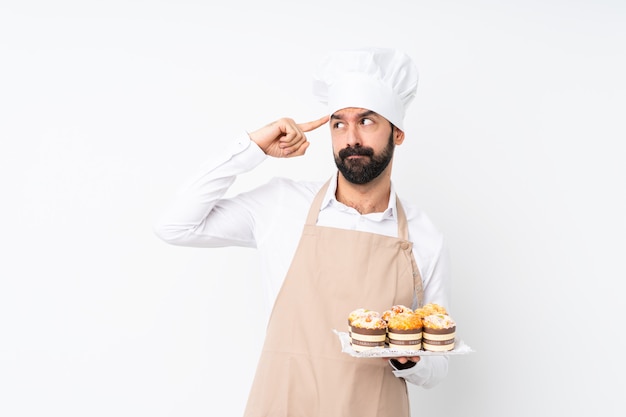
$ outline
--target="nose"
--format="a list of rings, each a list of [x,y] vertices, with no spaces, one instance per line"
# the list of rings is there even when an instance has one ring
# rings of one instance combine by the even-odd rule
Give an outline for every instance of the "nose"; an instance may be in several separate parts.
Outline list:
[[[351,125],[349,125],[346,132],[346,145],[350,147],[358,147],[362,145],[360,136],[358,131],[357,126]]]

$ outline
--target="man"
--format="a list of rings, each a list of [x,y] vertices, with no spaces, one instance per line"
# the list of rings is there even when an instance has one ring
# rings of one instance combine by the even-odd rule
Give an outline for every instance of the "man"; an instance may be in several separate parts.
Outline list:
[[[382,311],[399,304],[415,307],[431,302],[449,307],[450,281],[443,238],[425,215],[413,206],[402,204],[395,192],[391,179],[394,149],[404,141],[404,111],[415,95],[418,77],[416,67],[408,56],[396,50],[376,48],[332,52],[321,64],[314,81],[314,94],[328,105],[329,114],[317,120],[299,124],[288,118],[281,119],[235,140],[223,154],[208,162],[180,192],[155,229],[159,237],[172,244],[207,247],[236,245],[257,248],[262,255],[267,299],[273,306],[265,341],[246,409],[245,416],[410,416],[406,381],[425,387],[433,387],[447,375],[447,358],[442,356],[399,358],[389,361],[355,358],[341,352],[340,342],[331,330],[345,328],[348,312],[361,307]],[[231,198],[222,198],[237,176],[250,171],[268,157],[294,157],[304,155],[309,144],[305,134],[329,122],[337,171],[326,181],[313,183],[276,178],[264,185]]]

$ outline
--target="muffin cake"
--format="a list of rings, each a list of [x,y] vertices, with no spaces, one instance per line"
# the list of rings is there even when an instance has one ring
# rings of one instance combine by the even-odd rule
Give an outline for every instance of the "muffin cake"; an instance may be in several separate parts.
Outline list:
[[[423,330],[422,320],[420,316],[411,311],[406,311],[390,316],[387,322],[387,341],[389,348],[405,350],[420,350],[422,346],[422,328]]]
[[[424,350],[440,352],[454,349],[456,325],[455,321],[448,314],[432,314],[422,318],[423,326],[423,340],[422,345]]]
[[[377,315],[371,314],[367,314],[355,318],[351,324],[350,340],[352,348],[358,352],[378,347],[384,347],[387,331],[387,322]]]

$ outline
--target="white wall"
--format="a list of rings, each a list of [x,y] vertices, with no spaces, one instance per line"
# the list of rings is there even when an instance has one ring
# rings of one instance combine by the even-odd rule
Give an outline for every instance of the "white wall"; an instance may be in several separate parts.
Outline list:
[[[368,45],[401,47],[416,59],[421,75],[418,95],[408,114],[407,140],[398,151],[394,178],[403,197],[419,202],[448,237],[454,263],[453,309],[462,337],[476,352],[452,358],[449,378],[434,390],[411,389],[415,416],[480,416],[623,415],[624,334],[621,289],[625,274],[626,235],[624,179],[626,6],[620,1],[351,1],[281,2],[121,1],[5,1],[0,4],[0,206],[2,257],[0,264],[0,416],[213,416],[215,404],[230,396],[228,417],[241,415],[263,335],[253,250],[240,249],[205,250],[168,246],[152,235],[152,222],[178,186],[206,156],[234,134],[288,115],[302,121],[319,117],[323,110],[310,94],[310,69],[329,48]],[[313,134],[309,155],[296,161],[272,161],[235,184],[236,191],[278,174],[311,179],[325,177],[331,170],[328,136],[322,130]],[[220,341],[236,341],[228,351]]]

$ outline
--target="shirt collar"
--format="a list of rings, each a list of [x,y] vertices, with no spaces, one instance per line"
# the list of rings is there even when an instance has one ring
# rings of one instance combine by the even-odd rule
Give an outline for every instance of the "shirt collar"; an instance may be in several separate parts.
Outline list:
[[[338,206],[347,207],[342,203],[338,202],[336,199],[336,192],[338,171],[335,171],[330,180],[329,186],[323,199],[320,210],[324,210],[330,206]],[[387,209],[383,213],[379,213],[383,219],[397,219],[396,194],[393,183],[391,182],[389,203]]]

